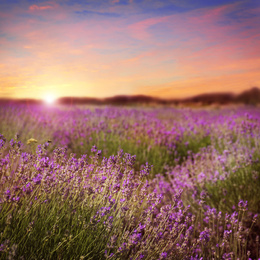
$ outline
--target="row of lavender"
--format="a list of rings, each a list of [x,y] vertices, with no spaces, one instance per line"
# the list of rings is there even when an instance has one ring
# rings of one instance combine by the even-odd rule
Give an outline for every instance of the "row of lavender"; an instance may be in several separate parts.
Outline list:
[[[256,214],[260,212],[260,192],[259,135],[260,113],[255,109],[244,108],[213,110],[198,110],[163,108],[159,109],[81,108],[72,108],[68,109],[36,107],[7,106],[0,109],[1,134],[0,142],[1,150],[0,169],[1,201],[0,228],[0,255],[12,259],[105,259],[202,259],[254,259],[259,257],[259,221]],[[154,165],[152,175],[150,164],[140,165],[146,160]],[[18,132],[20,137],[9,140]],[[52,142],[44,143],[49,138]]]
[[[7,106],[1,108],[0,115],[1,124],[0,127],[0,133],[4,133],[8,141],[15,136],[18,132],[23,143],[25,143],[30,138],[38,139],[38,143],[42,143],[49,139],[52,141],[53,148],[57,146],[67,147],[69,151],[78,155],[88,153],[93,145],[98,146],[102,151],[104,156],[109,156],[115,154],[120,148],[128,152],[137,156],[137,162],[143,164],[147,161],[154,165],[154,173],[165,172],[165,166],[173,166],[183,161],[187,156],[187,152],[197,153],[201,147],[205,147],[216,142],[219,149],[224,149],[224,144],[218,141],[221,140],[234,141],[238,138],[255,134],[255,128],[257,128],[259,123],[259,114],[256,110],[252,110],[247,113],[244,109],[206,110],[176,109],[172,108],[154,109],[126,109],[114,107],[105,108],[77,108],[73,107],[63,108],[59,107],[29,106]]]

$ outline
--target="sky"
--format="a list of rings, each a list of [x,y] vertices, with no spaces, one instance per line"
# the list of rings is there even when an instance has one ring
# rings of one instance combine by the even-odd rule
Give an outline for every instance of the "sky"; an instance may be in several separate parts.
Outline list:
[[[108,97],[118,95],[137,95],[141,94],[165,98],[183,98],[203,93],[222,92],[231,92],[238,93],[253,87],[260,87],[260,0],[237,1],[227,0],[166,0],[162,1],[152,0],[61,0],[52,1],[34,0],[0,0],[0,98],[35,98],[39,99],[49,96],[57,98],[70,96],[81,97]]]

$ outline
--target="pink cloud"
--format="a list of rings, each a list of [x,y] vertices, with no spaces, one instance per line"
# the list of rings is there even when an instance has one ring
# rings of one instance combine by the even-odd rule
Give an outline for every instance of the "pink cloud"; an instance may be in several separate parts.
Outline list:
[[[129,26],[128,25],[128,30],[133,37],[138,39],[142,40],[150,38],[150,34],[147,31],[147,29],[151,26],[161,23],[166,22],[168,18],[169,17],[160,17],[158,18],[152,18],[146,19],[142,21],[135,23],[134,23]]]
[[[35,4],[30,6],[29,9],[31,11],[40,11],[53,9],[57,7],[58,6],[57,3],[53,2],[46,2],[46,4],[45,5],[41,5],[41,6]]]
[[[29,10],[33,11],[38,10],[45,10],[54,8],[51,6],[41,6],[33,5],[29,7]]]

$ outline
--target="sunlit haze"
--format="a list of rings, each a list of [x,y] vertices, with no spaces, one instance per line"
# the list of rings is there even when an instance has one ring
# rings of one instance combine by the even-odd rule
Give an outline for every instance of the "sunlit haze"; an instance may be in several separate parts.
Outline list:
[[[55,97],[53,95],[49,94],[44,97],[44,101],[49,104],[50,104],[54,103],[55,99]]]
[[[0,2],[0,97],[42,99],[48,93],[55,93],[56,98],[67,96],[84,97],[107,97],[117,95],[132,95],[141,94],[166,98],[177,98],[212,92],[231,92],[238,93],[255,86],[260,88],[260,0],[214,0],[210,1],[176,0],[157,1],[139,0],[104,0],[100,1],[84,0],[60,0],[54,1],[10,0]],[[55,99],[49,97],[44,100],[51,103]]]

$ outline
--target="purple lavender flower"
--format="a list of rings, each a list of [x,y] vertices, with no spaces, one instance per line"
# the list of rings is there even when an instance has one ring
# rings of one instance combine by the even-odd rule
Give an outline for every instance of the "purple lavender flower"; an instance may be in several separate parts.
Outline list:
[[[2,139],[0,139],[0,149],[4,147],[5,143],[6,142]]]
[[[144,168],[140,171],[140,175],[143,177],[148,176],[151,171],[151,169],[153,166],[148,164],[148,162],[146,162],[146,164],[142,166]]]
[[[160,259],[166,259],[168,254],[166,253],[168,252],[162,252],[160,256]]]
[[[206,228],[205,229],[205,230],[200,233],[199,238],[199,242],[200,242],[205,245],[206,244],[209,242],[211,234],[210,235],[210,230]]]
[[[94,145],[93,147],[92,145],[91,152],[94,153],[97,151],[97,147]]]
[[[247,209],[247,201],[240,200],[238,204],[238,208],[243,211],[246,211]]]
[[[129,236],[129,241],[130,245],[132,244],[136,245],[137,244],[141,241],[142,235],[141,233],[137,233],[136,230],[135,230],[133,234]]]
[[[40,174],[37,175],[37,176],[32,179],[35,184],[40,184],[42,179],[42,175]]]

